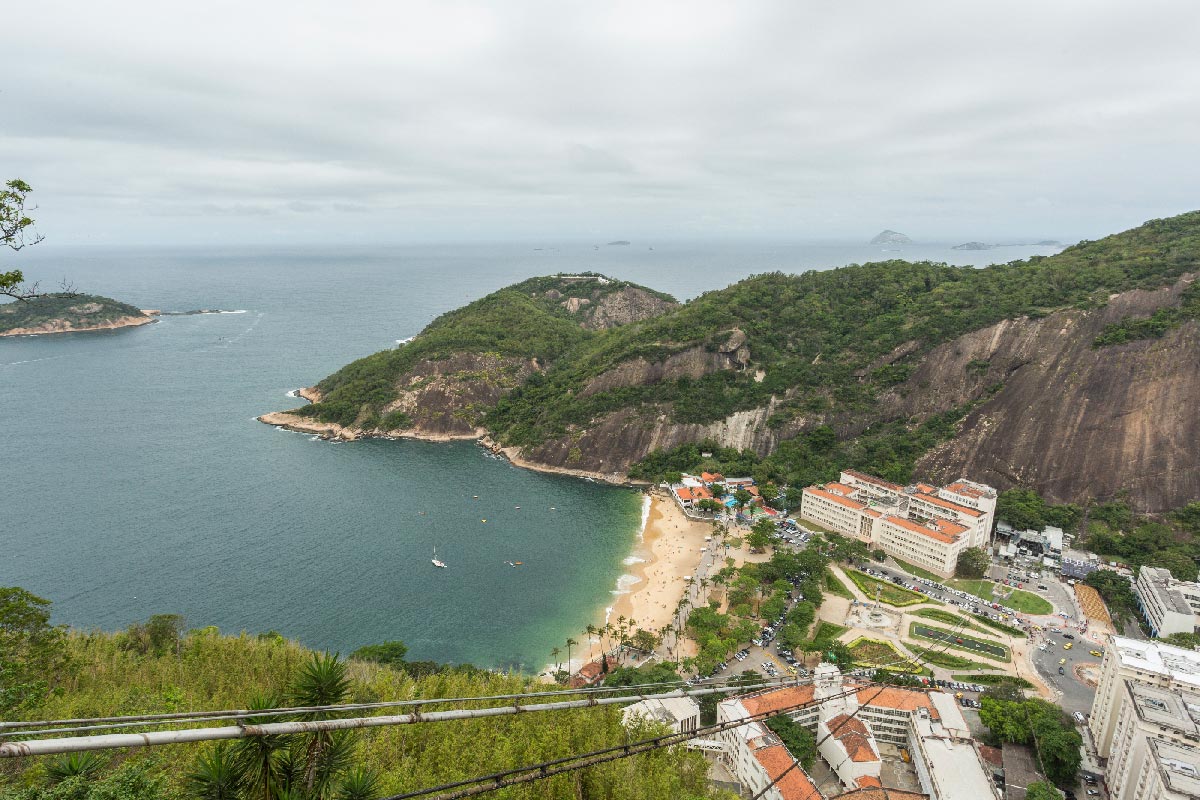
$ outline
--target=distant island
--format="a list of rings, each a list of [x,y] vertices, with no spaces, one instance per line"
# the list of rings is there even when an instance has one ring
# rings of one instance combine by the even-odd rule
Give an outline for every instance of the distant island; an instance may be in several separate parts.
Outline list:
[[[1035,242],[1030,242],[988,243],[973,241],[957,245],[952,248],[955,250],[985,250],[1002,247],[1017,246],[1043,246],[1062,247],[1061,243],[1055,240],[1043,240]]]
[[[607,242],[607,246],[627,246],[631,244],[631,241],[621,240]]]
[[[884,230],[873,238],[869,243],[874,245],[885,244],[911,244],[912,240],[905,234],[890,230]]]
[[[140,326],[154,322],[157,312],[149,312],[107,297],[70,293],[54,293],[0,305],[0,336],[34,335],[103,330]]]

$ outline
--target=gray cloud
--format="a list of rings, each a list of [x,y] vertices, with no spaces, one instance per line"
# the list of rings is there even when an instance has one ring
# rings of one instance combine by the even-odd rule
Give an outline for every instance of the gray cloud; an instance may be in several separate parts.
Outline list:
[[[316,2],[209,3],[197,8],[123,0],[92,6],[48,0],[18,9],[0,99],[0,164],[35,185],[41,229],[55,240],[191,241],[209,237],[211,216],[222,215],[225,234],[242,241],[304,239],[331,230],[311,223],[312,214],[355,214],[355,229],[382,239],[589,236],[600,230],[627,236],[755,235],[861,239],[886,226],[924,238],[1089,237],[1195,207],[1200,165],[1193,148],[1200,136],[1199,6],[1169,2],[958,3],[618,2],[607,4],[432,2],[343,6]],[[269,232],[254,222],[272,215]]]

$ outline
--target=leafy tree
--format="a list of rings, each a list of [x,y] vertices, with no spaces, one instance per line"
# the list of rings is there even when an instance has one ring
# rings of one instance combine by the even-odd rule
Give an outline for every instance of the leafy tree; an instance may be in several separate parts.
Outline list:
[[[739,508],[743,508],[753,500],[753,496],[747,489],[739,488],[732,494]]]
[[[773,483],[767,482],[760,486],[760,495],[764,501],[769,505],[773,505],[780,495],[780,489]]]
[[[711,513],[716,513],[722,510],[723,507],[720,502],[709,498],[702,498],[696,505],[699,510]]]
[[[776,734],[795,759],[800,762],[802,767],[807,770],[812,768],[815,762],[817,751],[816,743],[812,733],[787,715],[781,714],[766,719],[766,723],[770,730]]]
[[[604,686],[611,687],[635,686],[649,684],[676,684],[679,680],[678,670],[679,665],[674,662],[657,662],[641,667],[617,667],[610,671],[603,681]]]
[[[876,549],[871,552],[872,558],[876,561],[881,563],[886,560],[886,552],[881,549]]]
[[[68,666],[64,628],[49,625],[51,602],[18,587],[0,587],[0,655],[0,715],[35,705],[44,697],[52,684]]]
[[[1174,512],[1172,516],[1181,527],[1186,531],[1195,535],[1200,535],[1200,501],[1195,501],[1184,506]]]
[[[42,237],[33,233],[34,220],[27,215],[25,207],[28,195],[32,190],[28,184],[19,179],[13,179],[6,182],[4,189],[0,189],[0,245],[15,251],[42,241]],[[0,272],[0,295],[23,300],[38,296],[36,284],[23,289],[24,277],[20,270]]]
[[[1200,568],[1195,559],[1185,552],[1178,549],[1159,551],[1148,559],[1147,565],[1168,569],[1174,578],[1181,581],[1196,581]]]
[[[1039,699],[1005,700],[986,691],[981,697],[980,719],[1000,741],[1034,745],[1042,771],[1050,780],[1059,785],[1068,785],[1074,778],[1081,762],[1082,738],[1064,712],[1055,705]]]
[[[763,518],[756,522],[752,527],[751,532],[747,535],[746,542],[753,551],[763,551],[773,542],[774,524],[769,518]]]
[[[1099,569],[1086,576],[1084,580],[1085,584],[1096,589],[1107,605],[1111,615],[1116,619],[1125,619],[1137,613],[1137,601],[1129,581],[1125,578],[1113,571],[1105,569]]]
[[[980,547],[972,547],[962,551],[958,558],[956,568],[956,577],[974,579],[983,577],[990,566],[990,559],[986,551]]]
[[[1165,643],[1184,648],[1193,649],[1200,647],[1200,634],[1184,632],[1179,632],[1167,636],[1162,639]]]
[[[386,665],[399,666],[403,664],[408,650],[407,646],[400,640],[392,640],[377,644],[365,645],[352,652],[350,657],[354,659],[373,662]]]
[[[1026,788],[1025,800],[1063,800],[1063,794],[1050,783],[1043,781],[1039,781],[1031,784]]]

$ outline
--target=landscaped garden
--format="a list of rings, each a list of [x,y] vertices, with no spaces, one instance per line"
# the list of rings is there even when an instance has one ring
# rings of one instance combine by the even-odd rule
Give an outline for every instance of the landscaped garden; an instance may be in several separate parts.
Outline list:
[[[861,637],[848,644],[848,649],[855,661],[860,666],[869,668],[884,667],[893,671],[915,673],[924,673],[925,671],[916,659],[910,659],[903,655],[888,642]]]
[[[935,620],[953,626],[965,625],[970,628],[986,635],[995,635],[975,622],[968,620],[966,616],[940,609],[932,608],[922,608],[908,612],[914,615]],[[972,615],[974,619],[978,618]]]
[[[1009,649],[999,644],[982,640],[957,632],[913,622],[910,624],[909,635],[916,638],[927,639],[939,642],[948,647],[969,652],[994,660],[1006,662],[1010,660]]]
[[[878,596],[879,601],[892,606],[906,606],[924,602],[937,602],[920,593],[905,589],[888,581],[880,580],[855,570],[847,569],[846,574],[851,580],[867,597],[874,599]]]
[[[989,600],[993,600],[993,589],[995,585],[992,581],[981,579],[952,579],[945,582],[947,585],[959,590],[976,596],[982,599]]]
[[[1026,632],[1018,628],[1003,623],[985,616],[972,614],[971,617],[976,623],[987,626],[1012,636],[1021,637],[1023,638],[1027,636]]]
[[[816,649],[822,649],[835,640],[848,629],[844,626],[825,621],[819,621],[813,634],[812,641]]]
[[[1030,689],[1034,688],[1033,684],[1025,679],[1007,674],[951,674],[951,680],[960,682],[987,685],[997,685],[1003,683],[1010,683],[1021,688]]]
[[[927,648],[936,647],[936,645],[931,645],[927,642],[922,643],[908,642],[908,646],[923,662],[948,669],[995,669],[999,667],[978,662],[947,652]]]
[[[825,574],[825,587],[831,594],[848,599],[854,599],[854,595],[832,572],[827,570]]]

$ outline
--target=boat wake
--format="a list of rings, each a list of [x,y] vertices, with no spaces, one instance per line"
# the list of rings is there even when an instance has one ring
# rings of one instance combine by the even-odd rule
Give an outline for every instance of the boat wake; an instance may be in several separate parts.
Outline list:
[[[158,316],[188,316],[201,315],[224,314],[247,314],[248,310],[195,309],[197,310],[173,311],[163,311],[159,312]]]

